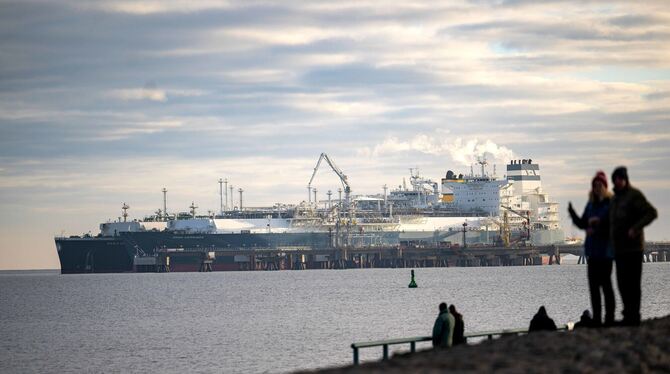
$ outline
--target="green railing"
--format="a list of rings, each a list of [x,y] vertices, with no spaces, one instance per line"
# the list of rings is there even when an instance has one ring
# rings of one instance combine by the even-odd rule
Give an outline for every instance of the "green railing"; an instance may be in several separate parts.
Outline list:
[[[420,336],[417,337],[392,339],[368,342],[352,343],[351,347],[353,351],[353,365],[359,365],[359,349],[382,346],[383,352],[382,360],[388,360],[389,356],[389,345],[410,344],[410,352],[416,352],[416,343],[423,342],[432,341],[432,336]],[[524,328],[520,328],[518,329],[509,329],[486,331],[473,333],[469,333],[464,335],[466,341],[471,338],[484,338],[491,340],[497,336],[519,335],[528,333],[528,329]],[[560,331],[565,330],[570,330],[572,326],[566,325],[561,325],[556,329]]]

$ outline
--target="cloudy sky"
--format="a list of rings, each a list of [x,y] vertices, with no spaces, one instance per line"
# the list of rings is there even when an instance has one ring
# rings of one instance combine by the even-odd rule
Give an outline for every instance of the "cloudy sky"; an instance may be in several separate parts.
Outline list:
[[[501,175],[509,158],[531,158],[540,164],[544,186],[565,212],[568,200],[583,207],[593,172],[623,164],[629,166],[631,179],[659,209],[660,218],[647,229],[648,240],[670,240],[670,167],[670,5],[665,1],[545,1],[448,1],[442,2],[322,1],[39,1],[0,1],[0,269],[60,267],[52,237],[59,234],[98,233],[98,223],[118,217],[124,201],[135,219],[162,207],[161,188],[168,187],[168,209],[186,211],[193,200],[204,212],[218,207],[218,177],[228,178],[236,188],[243,187],[245,206],[305,200],[307,183],[320,153],[327,152],[348,175],[355,193],[378,193],[383,185],[398,186],[415,166],[426,176],[438,180],[449,169],[466,173],[478,154],[487,153]],[[316,177],[318,191],[337,190],[337,179],[325,169]],[[578,234],[564,218],[566,233]]]

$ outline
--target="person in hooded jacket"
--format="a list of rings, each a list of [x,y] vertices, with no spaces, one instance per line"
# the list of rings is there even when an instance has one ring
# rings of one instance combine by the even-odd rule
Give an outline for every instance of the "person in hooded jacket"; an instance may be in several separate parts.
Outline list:
[[[528,332],[547,331],[555,331],[557,328],[554,321],[548,315],[544,306],[541,306],[538,311],[531,320]]]
[[[570,202],[568,210],[574,224],[581,229],[586,230],[586,238],[584,244],[584,252],[587,262],[587,273],[592,309],[593,326],[598,326],[602,324],[601,301],[601,289],[604,297],[605,307],[605,326],[612,325],[614,321],[615,301],[611,278],[614,254],[609,238],[610,234],[609,213],[611,194],[607,189],[607,177],[603,171],[598,171],[592,180],[589,200],[582,215],[578,216]]]
[[[656,219],[658,214],[656,210],[639,190],[631,186],[626,168],[622,166],[615,169],[612,174],[612,179],[615,194],[610,205],[610,236],[614,249],[617,282],[623,305],[623,319],[622,324],[635,326],[640,325],[641,280],[643,256],[644,252],[644,237],[643,228]]]
[[[462,314],[458,312],[453,304],[449,306],[449,312],[454,316],[455,322],[452,342],[454,346],[455,345],[462,344],[466,342],[464,335],[464,322]]]
[[[450,314],[446,303],[442,302],[439,306],[439,314],[434,324],[432,335],[432,339],[433,347],[447,348],[452,346],[454,329],[455,321],[454,317]]]

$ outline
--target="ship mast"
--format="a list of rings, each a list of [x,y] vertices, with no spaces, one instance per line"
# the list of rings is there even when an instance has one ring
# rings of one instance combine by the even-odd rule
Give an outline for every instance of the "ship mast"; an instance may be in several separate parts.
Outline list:
[[[192,203],[190,207],[189,207],[191,210],[191,214],[194,219],[196,216],[196,208],[198,208],[198,206],[195,206],[194,202],[192,200]]]
[[[485,155],[482,156],[477,158],[477,162],[481,165],[481,177],[484,178],[485,176],[485,166],[489,164],[488,163]]]
[[[123,222],[126,222],[127,220],[128,215],[127,211],[130,207],[124,202],[122,206],[123,213],[122,214],[123,218]]]
[[[218,181],[220,188],[220,214],[223,215],[223,181],[220,177]]]
[[[162,189],[163,197],[163,212],[165,221],[167,221],[168,217],[166,201],[166,196],[168,191],[165,187]]]
[[[229,210],[228,207],[228,182],[227,178],[225,179],[224,180],[224,188],[225,198],[225,202],[224,206],[226,211]]]

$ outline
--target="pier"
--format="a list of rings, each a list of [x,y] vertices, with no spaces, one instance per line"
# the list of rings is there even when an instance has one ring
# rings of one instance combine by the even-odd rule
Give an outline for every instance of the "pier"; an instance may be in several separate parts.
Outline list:
[[[277,270],[383,268],[462,267],[560,265],[562,255],[571,254],[579,258],[578,263],[582,263],[584,258],[583,245],[552,245],[532,247],[468,247],[416,246],[375,246],[351,248],[318,248],[314,249],[301,247],[273,248],[203,248],[157,249],[152,256],[135,257],[136,271],[154,271],[159,272],[180,271],[177,264],[187,263],[191,265],[181,265],[181,271],[219,271],[223,270],[244,271]],[[670,260],[670,243],[651,242],[646,245],[644,256],[645,262],[666,262]]]

